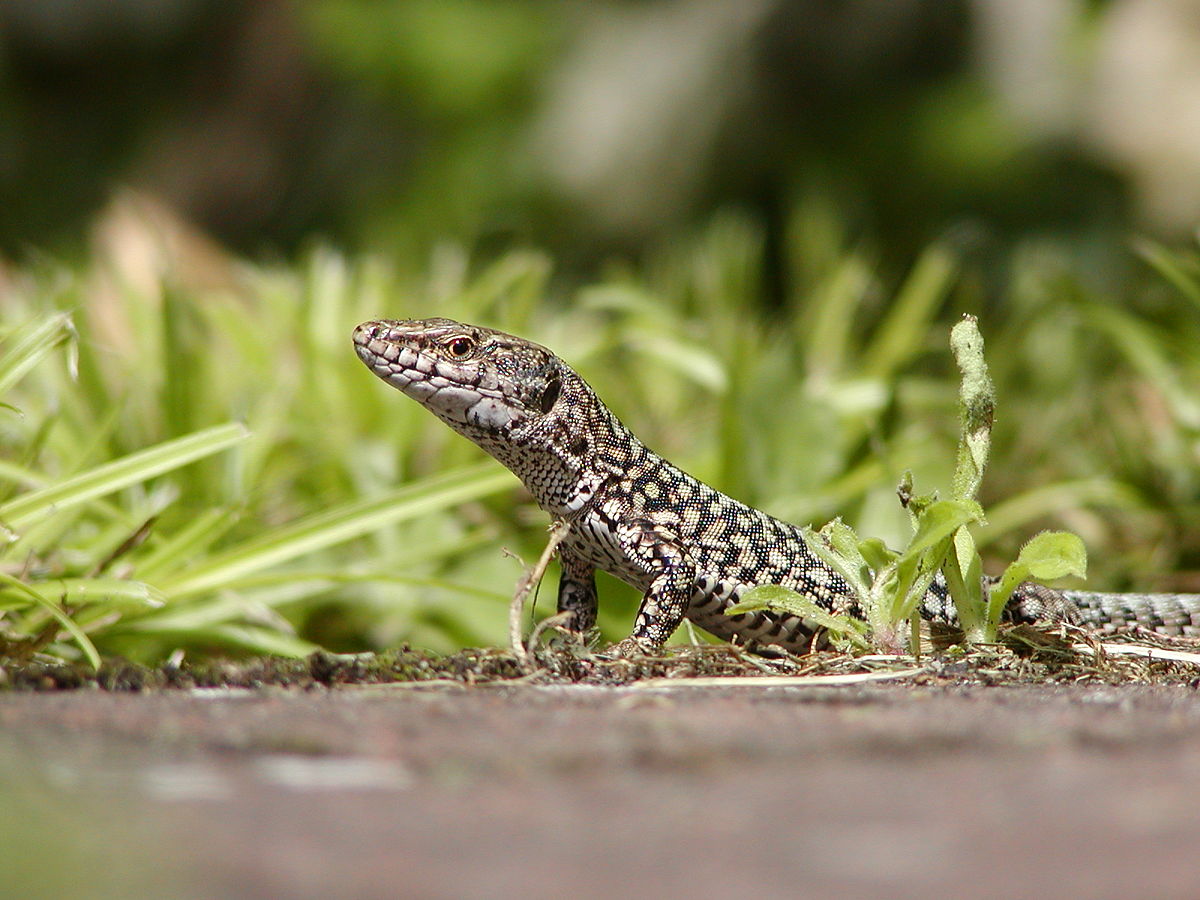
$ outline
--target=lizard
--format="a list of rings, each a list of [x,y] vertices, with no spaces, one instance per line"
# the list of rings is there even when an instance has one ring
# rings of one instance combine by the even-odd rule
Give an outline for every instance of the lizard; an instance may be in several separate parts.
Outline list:
[[[556,603],[569,631],[587,633],[595,627],[598,605],[595,570],[605,571],[644,593],[630,635],[607,651],[618,657],[658,652],[685,618],[716,637],[745,645],[803,654],[823,644],[824,629],[806,617],[768,610],[729,615],[724,611],[756,584],[777,584],[801,592],[827,611],[863,617],[852,590],[839,574],[811,552],[800,529],[724,494],[680,469],[650,449],[625,426],[576,371],[544,346],[504,332],[440,317],[414,320],[374,320],[359,325],[352,336],[357,355],[376,376],[413,399],[510,469],[523,483],[539,507],[567,527],[557,550],[561,572]],[[1065,621],[1110,631],[1134,623],[1165,634],[1200,636],[1200,594],[1122,594],[1054,589],[1027,581],[1014,593],[1004,614],[1012,621]],[[930,589],[919,604],[922,618],[954,622],[957,616],[943,584]]]

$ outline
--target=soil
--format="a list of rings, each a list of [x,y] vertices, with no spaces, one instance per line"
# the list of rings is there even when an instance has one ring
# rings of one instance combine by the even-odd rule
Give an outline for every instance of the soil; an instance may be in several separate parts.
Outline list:
[[[683,651],[666,660],[602,664],[582,653],[538,657],[543,666],[527,672],[508,654],[479,652],[440,658],[414,653],[152,670],[111,664],[97,679],[65,666],[25,666],[4,670],[0,704],[0,894],[16,897],[326,897],[921,896],[1194,897],[1200,890],[1200,693],[1194,665],[1104,659],[1070,660],[1042,645],[1019,655],[1009,650],[908,662],[827,656],[795,662],[763,660],[729,649]]]

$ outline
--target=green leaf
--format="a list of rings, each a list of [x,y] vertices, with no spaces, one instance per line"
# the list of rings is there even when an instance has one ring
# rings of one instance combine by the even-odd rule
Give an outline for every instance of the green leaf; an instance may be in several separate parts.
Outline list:
[[[150,628],[139,629],[138,633],[180,640],[193,644],[215,644],[256,654],[301,658],[321,649],[318,645],[275,629],[250,625],[223,623],[206,627],[187,628],[175,633],[167,628],[160,631]]]
[[[660,330],[656,330],[634,344],[634,349],[655,359],[656,363],[673,369],[699,386],[715,394],[727,392],[729,379],[725,369],[711,347],[704,347],[686,343],[669,337]]]
[[[182,569],[191,561],[197,559],[236,524],[239,518],[238,511],[214,508],[201,511],[192,521],[165,540],[152,550],[143,554],[137,559],[135,571],[140,578],[147,580],[156,580],[161,574]]]
[[[1173,415],[1190,428],[1200,428],[1200,403],[1193,384],[1188,382],[1177,353],[1173,353],[1163,330],[1126,311],[1096,304],[1088,306],[1089,322],[1106,332],[1113,343],[1140,372],[1159,390],[1170,405]]]
[[[834,376],[844,371],[857,337],[854,325],[862,302],[869,296],[874,282],[874,273],[866,260],[858,256],[851,256],[842,261],[815,291],[808,310],[805,356],[810,371],[822,377]]]
[[[866,601],[870,582],[870,570],[859,550],[859,539],[856,533],[838,517],[823,526],[819,532],[807,526],[800,529],[807,545],[818,558],[841,576],[855,593],[860,603]]]
[[[925,552],[951,537],[958,528],[973,523],[984,521],[984,513],[982,508],[975,500],[943,500],[932,503],[917,516],[917,532],[901,555],[900,563],[904,564],[917,558]]]
[[[1138,255],[1176,288],[1180,293],[1194,304],[1200,307],[1200,268],[1193,259],[1189,267],[1181,256],[1169,250],[1162,245],[1148,239],[1141,239],[1134,242],[1134,248]]]
[[[1013,593],[1021,583],[1032,577],[1044,581],[1071,575],[1086,577],[1086,549],[1079,536],[1066,532],[1043,532],[1035,536],[1022,547],[1017,559],[1006,568],[998,583],[992,586],[988,610],[989,623],[994,628]]]
[[[953,284],[957,273],[957,260],[944,246],[934,245],[924,252],[913,268],[895,299],[888,304],[888,315],[878,328],[869,346],[863,351],[862,374],[880,378],[892,377],[898,368],[921,352],[926,347],[926,337],[930,322]]]
[[[726,608],[725,615],[735,615],[763,610],[775,611],[797,616],[826,629],[837,636],[845,638],[864,648],[867,644],[862,638],[866,631],[866,623],[848,616],[835,615],[822,608],[810,598],[786,587],[768,584],[755,586],[741,595],[740,600]]]
[[[989,527],[980,537],[980,546],[984,545],[1031,522],[1058,513],[1065,508],[1080,506],[1108,507],[1120,511],[1145,510],[1147,499],[1131,486],[1111,478],[1092,478],[1041,485],[990,505],[987,512]]]
[[[858,549],[860,554],[869,568],[874,572],[879,572],[888,566],[894,564],[899,558],[899,554],[887,547],[882,540],[875,538],[869,538],[859,542]]]
[[[995,637],[994,630],[988,627],[988,609],[984,601],[982,565],[974,539],[969,530],[964,527],[955,532],[950,550],[942,567],[948,590],[958,613],[959,620],[969,643],[990,642]]]
[[[908,618],[931,585],[951,546],[951,539],[957,530],[969,524],[983,521],[983,510],[975,500],[945,500],[932,502],[916,515],[916,533],[896,562],[894,570],[894,581],[879,584],[872,593],[871,605],[867,608],[878,613],[871,619],[878,629],[900,620]]]
[[[1025,566],[1029,577],[1044,581],[1052,580],[1070,575],[1086,578],[1087,562],[1086,546],[1077,535],[1067,532],[1043,532],[1034,536],[1021,548],[1016,564]]]

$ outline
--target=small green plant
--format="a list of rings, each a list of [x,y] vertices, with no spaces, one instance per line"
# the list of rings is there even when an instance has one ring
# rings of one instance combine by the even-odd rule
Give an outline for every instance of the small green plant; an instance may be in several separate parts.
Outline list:
[[[999,579],[989,583],[983,576],[982,563],[970,526],[986,524],[984,512],[976,498],[987,465],[996,394],[983,356],[983,342],[974,317],[966,316],[952,329],[950,342],[962,376],[960,392],[960,438],[950,500],[939,500],[936,494],[913,496],[911,475],[907,473],[898,493],[912,520],[913,535],[902,552],[891,551],[878,539],[864,539],[838,518],[819,530],[803,529],[805,539],[816,555],[845,579],[867,619],[830,614],[799,593],[777,585],[759,585],[725,612],[731,615],[767,608],[800,615],[828,629],[838,643],[861,650],[871,641],[877,649],[895,653],[900,649],[903,626],[907,621],[911,651],[919,652],[919,606],[940,572],[953,601],[968,644],[994,642],[1005,606],[1017,587],[1029,578],[1041,581],[1086,574],[1086,552],[1081,538],[1068,532],[1042,532],[1026,543]]]

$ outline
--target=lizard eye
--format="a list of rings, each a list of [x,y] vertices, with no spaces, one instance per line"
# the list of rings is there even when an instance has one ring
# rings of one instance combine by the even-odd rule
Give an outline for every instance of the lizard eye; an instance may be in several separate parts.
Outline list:
[[[470,338],[463,336],[452,338],[446,345],[447,349],[451,356],[458,358],[464,358],[470,354],[474,348],[475,344]]]

